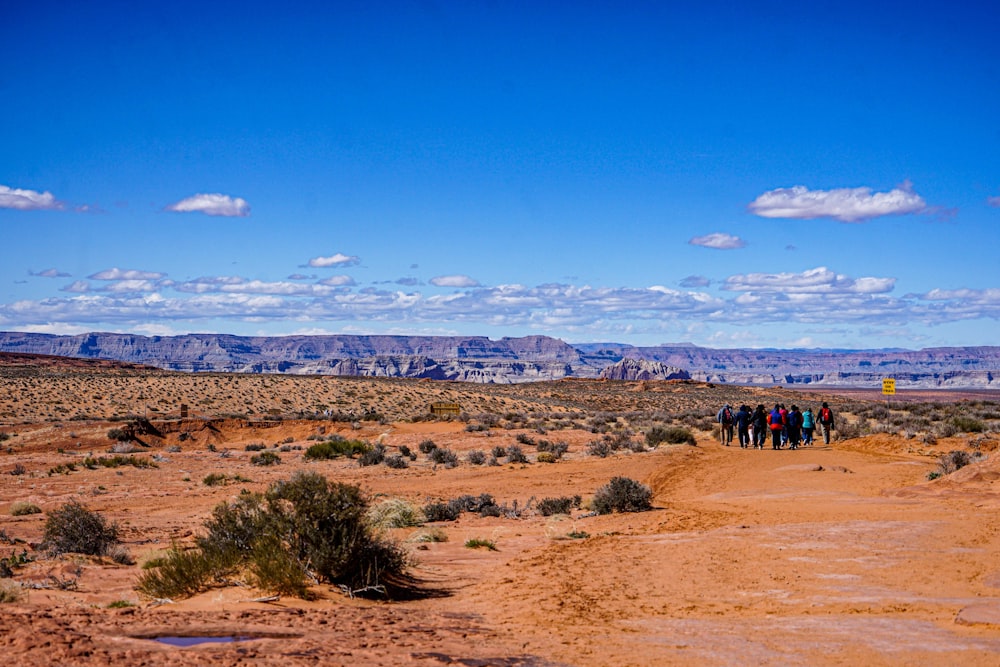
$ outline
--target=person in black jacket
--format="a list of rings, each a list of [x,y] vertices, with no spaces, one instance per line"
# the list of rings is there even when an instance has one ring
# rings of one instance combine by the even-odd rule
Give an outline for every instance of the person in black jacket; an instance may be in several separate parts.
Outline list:
[[[735,416],[735,420],[737,428],[740,448],[748,448],[750,444],[750,440],[749,429],[752,415],[748,406],[744,404],[740,406],[739,410]]]
[[[754,448],[763,450],[767,438],[768,428],[767,414],[763,404],[759,404],[756,408],[752,416],[753,438]]]
[[[803,421],[802,414],[796,405],[792,405],[787,417],[787,424],[786,426],[788,435],[789,449],[798,449],[801,436],[801,429]]]

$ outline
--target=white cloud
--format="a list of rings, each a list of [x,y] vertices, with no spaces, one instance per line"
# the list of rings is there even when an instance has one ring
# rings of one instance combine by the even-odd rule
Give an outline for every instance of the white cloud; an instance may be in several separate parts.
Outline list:
[[[695,237],[689,240],[688,244],[716,249],[738,249],[746,246],[746,242],[739,237],[719,232],[706,235]]]
[[[353,286],[357,284],[352,277],[347,275],[335,275],[337,276],[332,276],[319,281],[320,286],[321,285],[337,287],[348,286]]]
[[[994,196],[987,199],[988,204],[993,207],[1000,207],[1000,196]]]
[[[40,192],[24,189],[11,188],[7,186],[0,185],[0,208],[20,210],[60,210],[64,209],[64,204],[56,199],[50,192]]]
[[[115,268],[107,269],[88,276],[89,279],[106,281],[125,280],[157,280],[162,278],[166,275],[159,272],[155,272],[136,270],[123,270],[116,267]]]
[[[313,258],[308,261],[308,266],[316,268],[323,268],[335,266],[351,266],[356,265],[360,262],[360,258],[356,256],[352,256],[341,253],[337,253],[327,257],[317,257]]]
[[[868,277],[853,279],[842,274],[837,274],[824,266],[798,273],[784,273],[770,274],[762,273],[740,274],[725,279],[722,290],[753,293],[776,292],[788,294],[875,294],[891,291],[895,285],[895,278],[880,278]]]
[[[776,189],[763,193],[748,205],[749,210],[758,216],[770,218],[789,218],[800,219],[831,218],[845,222],[856,222],[880,216],[919,213],[927,211],[928,207],[922,197],[915,193],[908,182],[890,191],[883,193],[874,193],[867,187],[826,190],[810,190],[803,186]]]
[[[166,206],[165,210],[175,212],[199,212],[213,216],[236,217],[247,217],[250,213],[250,207],[244,199],[216,193],[212,194],[199,193],[175,203]]]
[[[37,272],[29,271],[29,275],[38,277],[55,278],[63,278],[70,277],[70,274],[58,270],[54,268],[50,268]]]
[[[434,277],[429,280],[430,284],[441,287],[451,287],[466,288],[477,287],[480,285],[478,281],[466,275],[446,275]]]

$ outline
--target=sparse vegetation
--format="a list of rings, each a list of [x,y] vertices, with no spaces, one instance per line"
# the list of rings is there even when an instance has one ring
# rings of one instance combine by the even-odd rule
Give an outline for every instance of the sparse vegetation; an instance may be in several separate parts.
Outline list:
[[[118,542],[118,526],[108,522],[100,515],[89,510],[74,500],[49,513],[47,517],[41,546],[51,554],[76,553],[99,556],[106,556]]]
[[[464,546],[467,548],[476,549],[486,549],[490,551],[496,551],[498,550],[494,541],[482,538],[471,538],[465,542]]]
[[[368,444],[359,440],[350,440],[349,439],[333,439],[310,446],[304,453],[304,458],[308,460],[326,460],[344,457],[348,457],[352,458],[357,455],[362,454],[372,448]]]
[[[656,447],[663,443],[670,444],[682,444],[695,445],[696,441],[695,437],[688,428],[676,426],[666,426],[658,425],[650,428],[646,433],[646,444],[651,447]]]
[[[606,485],[597,490],[592,500],[593,509],[599,514],[608,514],[614,512],[638,512],[651,509],[652,492],[649,487],[629,478],[619,476],[614,478]]]
[[[137,585],[138,590],[154,597],[184,597],[207,589],[218,577],[243,575],[257,587],[277,593],[308,597],[307,573],[319,581],[337,584],[352,592],[368,591],[386,593],[388,587],[400,581],[407,564],[405,555],[396,545],[375,536],[366,519],[368,504],[358,487],[329,481],[319,474],[299,472],[289,480],[276,483],[263,494],[243,493],[235,501],[218,505],[205,525],[207,535],[196,540],[197,548],[191,550],[171,549],[158,566],[145,570]]]
[[[10,512],[11,516],[23,516],[36,514],[40,514],[42,511],[38,505],[28,502],[23,501],[13,502],[10,508]]]
[[[267,466],[276,465],[281,463],[281,458],[277,453],[269,451],[264,451],[259,454],[250,457],[250,464],[258,466]]]

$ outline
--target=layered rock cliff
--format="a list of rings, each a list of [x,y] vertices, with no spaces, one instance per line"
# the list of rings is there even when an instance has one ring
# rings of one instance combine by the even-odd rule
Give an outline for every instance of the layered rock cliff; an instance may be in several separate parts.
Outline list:
[[[557,379],[565,377],[595,378],[602,376],[615,379],[654,379],[686,372],[691,379],[720,383],[877,387],[885,376],[895,378],[899,388],[1000,388],[1000,347],[956,347],[915,350],[801,350],[713,349],[681,344],[644,347],[613,343],[571,345],[547,336],[492,339],[476,336],[310,336],[248,337],[219,334],[194,334],[168,337],[97,333],[68,336],[0,331],[0,351],[122,361],[181,371],[316,374],[425,378],[478,382],[510,383]]]

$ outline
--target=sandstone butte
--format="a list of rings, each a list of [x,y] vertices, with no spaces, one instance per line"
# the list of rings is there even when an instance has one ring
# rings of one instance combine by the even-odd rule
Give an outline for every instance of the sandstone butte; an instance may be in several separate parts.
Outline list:
[[[534,448],[526,447],[530,463],[489,467],[466,464],[466,452],[514,444],[517,436],[544,437],[526,427],[469,431],[463,421],[365,421],[358,424],[300,419],[204,418],[205,400],[216,396],[220,412],[227,394],[281,407],[279,395],[295,396],[284,378],[212,376],[195,380],[186,375],[115,375],[111,370],[80,378],[3,376],[0,432],[8,434],[0,460],[0,556],[26,550],[36,558],[3,583],[25,591],[19,600],[0,605],[0,647],[9,665],[553,665],[1000,665],[1000,465],[997,432],[941,438],[933,445],[889,432],[844,439],[793,452],[720,447],[709,430],[695,429],[697,443],[599,458],[585,453],[595,435],[582,427],[551,430],[544,436],[569,443],[569,454],[556,464],[536,463]],[[189,545],[214,506],[246,489],[260,490],[302,468],[360,485],[370,497],[395,496],[416,503],[484,492],[507,502],[580,494],[586,500],[613,476],[625,475],[652,487],[654,509],[643,513],[544,517],[530,510],[517,520],[463,515],[455,522],[436,524],[449,540],[425,544],[409,541],[421,528],[398,529],[393,536],[408,546],[422,595],[386,602],[349,597],[327,586],[314,586],[319,599],[258,601],[267,591],[223,585],[191,598],[161,604],[133,590],[142,564],[174,544]],[[734,390],[689,383],[567,382],[505,390],[464,388],[430,381],[332,381],[335,392],[412,406],[440,395],[478,410],[567,409],[567,419],[583,422],[595,415],[566,405],[656,405],[710,415]],[[137,455],[161,457],[157,469],[100,469],[48,475],[51,468],[108,450],[114,399],[135,393],[191,402],[193,414],[185,423],[161,404],[152,420],[162,428]],[[32,549],[41,539],[46,513],[74,499],[118,524],[136,565],[70,554],[50,559]],[[301,452],[319,430],[414,449],[427,438],[458,453],[463,463],[454,469],[435,467],[422,456],[405,470],[359,466],[352,460],[305,462]],[[950,475],[927,481],[941,453],[974,445],[989,456]],[[281,464],[265,468],[250,465],[246,443],[285,444]],[[755,390],[754,399],[815,402],[818,396]],[[211,473],[241,476],[252,482],[211,488],[200,482]],[[174,646],[156,638],[177,637],[240,639]],[[36,503],[44,513],[12,517],[15,502]],[[467,549],[470,538],[492,539],[497,551]],[[846,398],[830,394],[842,420],[850,422]],[[93,415],[70,421],[58,407]],[[269,382],[285,393],[268,395]]]

